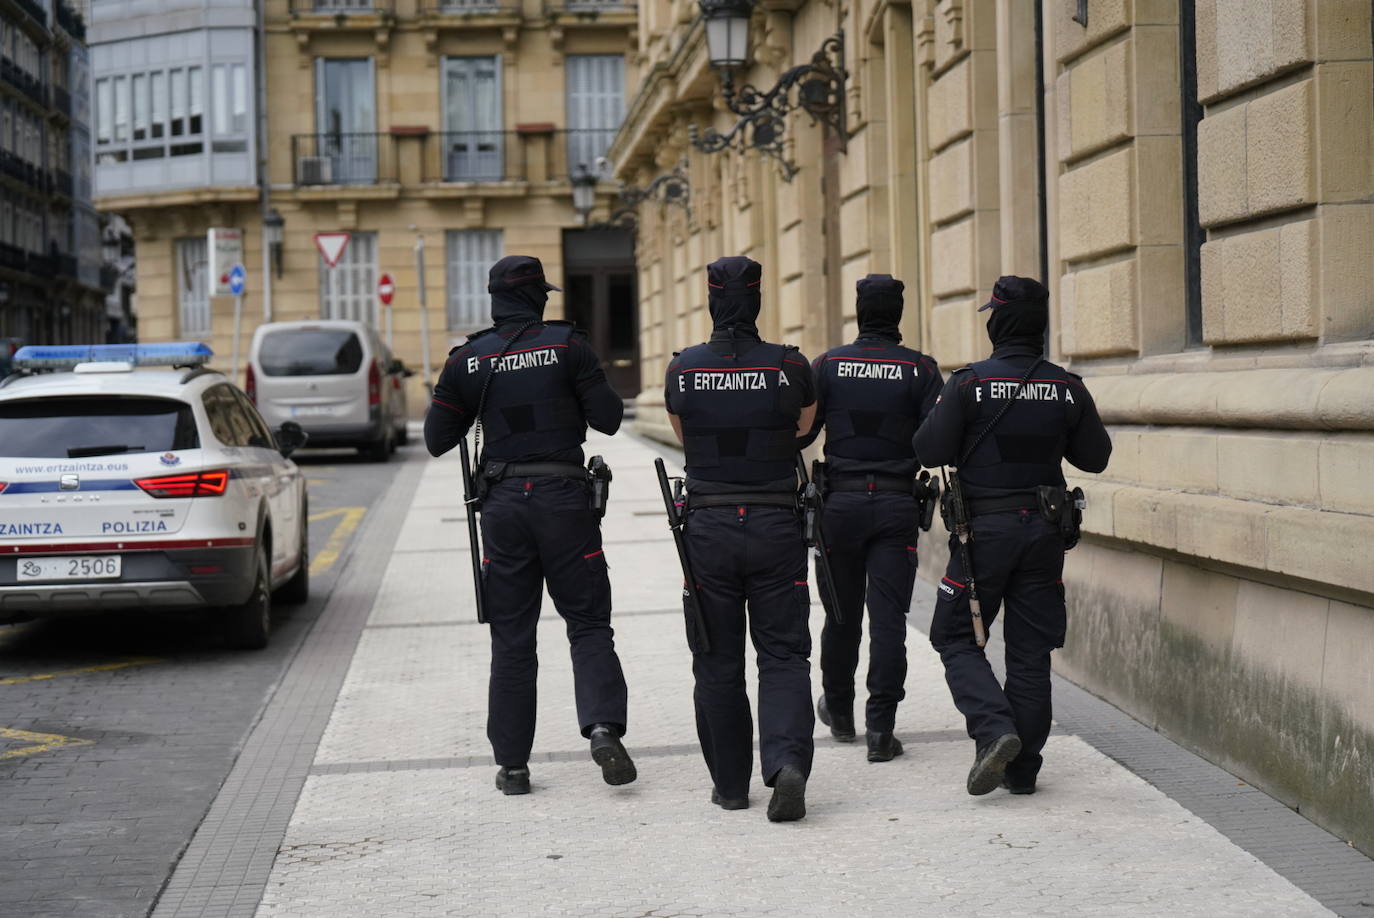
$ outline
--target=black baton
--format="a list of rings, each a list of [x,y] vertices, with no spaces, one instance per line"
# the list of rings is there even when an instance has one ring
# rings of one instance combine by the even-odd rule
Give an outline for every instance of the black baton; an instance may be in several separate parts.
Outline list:
[[[480,509],[480,500],[474,496],[476,491],[466,438],[459,441],[460,456],[464,487],[464,500],[470,543],[470,552],[474,583],[477,621],[482,624],[486,623],[484,588],[482,576],[481,544],[477,519],[477,515]]]
[[[829,612],[836,624],[842,624],[846,621],[837,596],[824,538],[822,522],[824,507],[820,493],[814,481],[810,480],[803,457],[800,451],[795,454],[797,469],[802,488],[802,500],[804,516],[804,536],[808,548],[814,549],[818,577],[821,581],[823,600],[828,600]]]
[[[698,652],[709,653],[711,649],[705,619],[701,609],[695,581],[692,574],[684,537],[685,506],[679,506],[674,498],[663,460],[657,457],[655,466],[669,522],[673,535],[684,579],[683,596],[685,608],[691,619],[697,638]]]

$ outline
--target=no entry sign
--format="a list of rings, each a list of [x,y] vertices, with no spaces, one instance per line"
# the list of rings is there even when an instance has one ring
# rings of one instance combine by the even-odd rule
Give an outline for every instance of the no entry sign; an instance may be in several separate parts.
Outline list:
[[[379,280],[377,290],[380,301],[385,306],[390,306],[394,297],[395,287],[392,279],[389,274],[383,273]]]

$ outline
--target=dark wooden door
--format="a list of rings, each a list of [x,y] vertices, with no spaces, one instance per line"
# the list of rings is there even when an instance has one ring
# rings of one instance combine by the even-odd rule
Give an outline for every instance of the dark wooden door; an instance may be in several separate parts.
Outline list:
[[[638,308],[632,238],[628,232],[615,230],[565,231],[564,244],[565,309],[567,318],[588,334],[589,341],[600,357],[610,383],[623,398],[633,398],[640,391]]]

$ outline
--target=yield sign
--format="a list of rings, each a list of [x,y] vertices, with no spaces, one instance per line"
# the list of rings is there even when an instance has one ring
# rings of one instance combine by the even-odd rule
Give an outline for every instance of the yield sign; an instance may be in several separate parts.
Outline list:
[[[395,287],[392,279],[389,274],[385,273],[380,277],[377,290],[380,300],[384,306],[390,306],[394,297]]]
[[[330,233],[318,233],[314,235],[314,241],[322,257],[331,268],[337,265],[350,239],[350,234],[346,232],[334,232]]]

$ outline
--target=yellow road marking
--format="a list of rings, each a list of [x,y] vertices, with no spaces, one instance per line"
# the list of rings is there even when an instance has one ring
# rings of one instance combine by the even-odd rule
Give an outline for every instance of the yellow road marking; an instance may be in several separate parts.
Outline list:
[[[9,759],[36,754],[63,747],[92,745],[94,741],[80,739],[54,734],[39,733],[7,728],[0,728],[0,738],[29,742],[34,744],[0,753],[0,760]]]
[[[115,663],[104,664],[82,668],[28,676],[0,679],[0,686],[20,684],[48,680],[64,676],[110,671],[137,666],[165,662],[158,658],[138,658],[132,660]]]
[[[348,507],[334,509],[311,515],[308,521],[315,522],[334,517],[341,517],[340,521],[335,527],[326,544],[316,555],[312,561],[309,570],[311,577],[327,570],[337,562],[348,541],[356,530],[367,511],[367,507]]]

